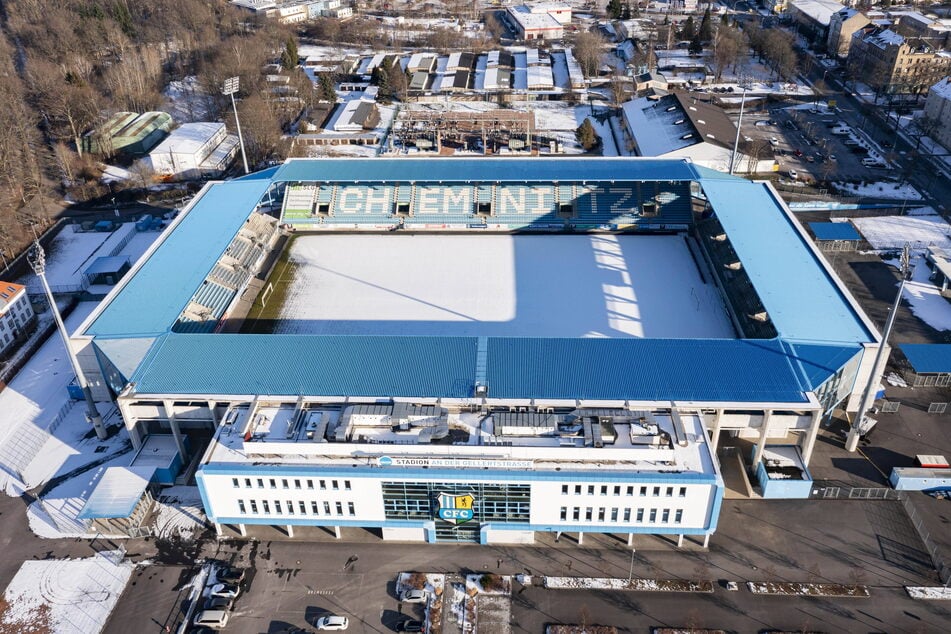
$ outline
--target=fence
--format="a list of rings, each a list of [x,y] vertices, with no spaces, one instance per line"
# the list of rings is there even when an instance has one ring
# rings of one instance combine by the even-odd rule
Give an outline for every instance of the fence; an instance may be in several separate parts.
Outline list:
[[[9,472],[15,475],[25,487],[30,486],[23,473],[34,459],[74,406],[76,402],[68,399],[62,406],[52,420],[45,428],[31,422],[23,422],[0,447],[0,460]]]
[[[834,481],[826,481],[816,480],[812,488],[810,498],[817,499],[843,499],[866,500],[900,500],[900,492],[890,488],[882,487],[852,487],[845,483]]]
[[[921,539],[932,561],[934,568],[937,572],[941,583],[946,587],[951,585],[951,565],[944,561],[930,536],[930,532],[924,523],[916,508],[909,497],[900,492],[898,498],[901,502],[916,531]]]

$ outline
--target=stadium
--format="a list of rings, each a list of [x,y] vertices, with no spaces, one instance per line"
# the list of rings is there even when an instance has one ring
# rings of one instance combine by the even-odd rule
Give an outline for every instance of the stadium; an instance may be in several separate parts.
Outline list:
[[[398,159],[298,159],[240,179],[207,185],[71,338],[97,399],[115,401],[136,448],[159,436],[172,438],[186,477],[194,472],[208,515],[221,535],[273,530],[307,535],[306,530],[370,530],[385,539],[435,542],[532,543],[538,533],[572,533],[659,534],[707,539],[714,533],[725,486],[717,447],[744,438],[752,451],[730,458],[731,469],[740,461],[763,497],[806,497],[812,482],[808,467],[820,421],[837,407],[854,412],[880,337],[770,185],[750,182],[678,160],[586,158]]]

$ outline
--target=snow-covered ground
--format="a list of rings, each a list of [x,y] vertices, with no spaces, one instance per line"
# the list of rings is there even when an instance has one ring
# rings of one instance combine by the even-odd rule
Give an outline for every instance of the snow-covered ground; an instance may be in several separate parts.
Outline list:
[[[174,538],[191,539],[206,527],[206,518],[198,488],[193,486],[174,486],[163,489],[156,502],[155,509],[156,516],[155,523],[156,536],[162,538]]]
[[[376,334],[480,336],[591,337],[733,337],[732,330],[715,290],[703,283],[683,240],[675,236],[559,236],[335,235],[298,237],[291,246],[290,260],[299,265],[281,312],[278,331],[320,334]],[[652,273],[660,262],[665,270],[663,281]],[[572,296],[573,310],[563,310],[565,296]],[[397,267],[380,267],[378,262],[399,262]],[[323,301],[332,295],[339,301]]]
[[[123,553],[107,551],[85,559],[25,561],[6,589],[4,598],[8,606],[0,618],[0,630],[14,632],[49,632],[57,634],[95,634],[100,632],[129,580],[134,566],[130,563],[120,563]]]
[[[951,600],[951,588],[945,587],[916,587],[906,586],[906,591],[912,599],[923,600]]]
[[[940,290],[929,280],[931,272],[922,255],[916,257],[912,260],[913,271],[912,278],[906,282],[902,296],[909,302],[912,311],[917,317],[937,330],[951,330],[951,303],[940,294]]]
[[[916,201],[924,199],[916,188],[908,184],[901,184],[889,181],[880,181],[865,183],[856,183],[834,182],[831,186],[844,195],[853,196]]]
[[[199,84],[197,77],[193,76],[188,76],[181,80],[172,80],[166,87],[163,92],[164,101],[161,110],[169,113],[176,124],[212,120],[215,109],[215,98],[207,93]]]

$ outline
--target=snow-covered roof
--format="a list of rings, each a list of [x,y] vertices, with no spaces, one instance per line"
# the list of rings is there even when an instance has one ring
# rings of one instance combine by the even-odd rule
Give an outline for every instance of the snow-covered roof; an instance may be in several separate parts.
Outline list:
[[[24,291],[25,287],[18,284],[7,282],[0,282],[0,314],[2,314],[9,305],[17,298],[20,293]]]
[[[82,519],[111,518],[125,518],[130,516],[142,497],[155,471],[155,466],[149,467],[110,467],[106,469],[102,477],[90,495],[83,509],[77,516]]]
[[[936,95],[941,98],[947,100],[951,100],[951,77],[946,77],[930,88],[929,95]]]
[[[530,8],[523,5],[516,7],[509,7],[508,12],[511,17],[520,24],[523,30],[554,29],[558,29],[563,26],[557,19],[547,12],[543,13],[538,13],[532,12]]]
[[[886,28],[869,32],[864,38],[865,41],[879,48],[883,49],[889,46],[900,46],[905,42],[905,38],[896,32]],[[856,33],[862,33],[860,31]]]
[[[832,15],[836,13],[843,8],[842,4],[834,0],[794,0],[789,4],[813,20],[825,26],[829,25]]]
[[[220,122],[196,122],[183,124],[170,133],[168,137],[152,150],[151,154],[196,154],[213,138],[225,128],[225,124]]]
[[[662,156],[674,151],[704,142],[726,147],[732,147],[736,129],[721,109],[701,102],[691,102],[679,94],[672,94],[658,99],[643,97],[623,104],[622,109],[629,129],[634,138],[641,156]]]

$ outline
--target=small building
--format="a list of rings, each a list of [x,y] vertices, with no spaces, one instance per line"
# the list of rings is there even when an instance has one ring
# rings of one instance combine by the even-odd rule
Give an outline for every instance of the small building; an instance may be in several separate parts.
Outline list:
[[[897,346],[904,356],[908,363],[907,369],[904,377],[909,385],[915,387],[951,387],[951,344],[911,344],[905,343]]]
[[[238,140],[236,136],[228,134],[224,123],[216,122],[197,122],[184,124],[175,130],[160,144],[149,153],[149,160],[153,171],[158,175],[178,179],[204,178],[221,176],[233,162],[238,148]]]
[[[380,119],[378,108],[374,102],[362,99],[353,99],[337,106],[338,113],[330,128],[335,132],[361,132],[374,129],[379,123]]]
[[[16,345],[27,338],[36,320],[35,314],[26,292],[26,286],[9,282],[0,282],[0,357],[5,356]]]
[[[512,70],[499,67],[493,67],[486,70],[484,77],[484,90],[489,91],[507,91],[511,88],[512,80]]]
[[[514,31],[517,39],[526,41],[539,40],[560,39],[564,37],[564,24],[547,12],[534,12],[530,6],[522,5],[514,7],[509,7],[505,15]]]
[[[132,112],[119,112],[110,117],[102,126],[84,135],[81,142],[83,151],[95,154],[110,156],[121,154],[139,156],[147,154],[152,148],[166,137],[173,125],[172,117],[166,112],[147,112],[140,115]]]
[[[431,54],[419,53],[414,53],[409,59],[406,70],[411,73],[422,72],[430,73],[435,71],[437,62],[437,57]]]
[[[413,73],[408,86],[409,90],[415,92],[421,92],[431,88],[431,79],[432,75],[428,72],[424,71],[417,71]]]
[[[951,77],[946,77],[931,87],[925,102],[924,111],[920,122],[927,131],[928,135],[947,149],[951,151]]]
[[[151,489],[154,467],[122,467],[114,466],[106,469],[79,513],[77,517],[85,521],[89,532],[100,532],[107,535],[123,534],[133,536],[141,536],[138,532],[151,511],[154,499]]]
[[[667,79],[662,73],[656,72],[647,72],[634,77],[634,86],[636,93],[645,90],[666,91],[669,85]]]
[[[809,222],[808,224],[815,237],[818,248],[824,251],[853,251],[858,249],[863,239],[857,230],[848,222]]]
[[[89,285],[104,285],[113,286],[118,283],[125,274],[131,267],[131,262],[129,256],[106,256],[97,258],[83,273],[88,281]]]

